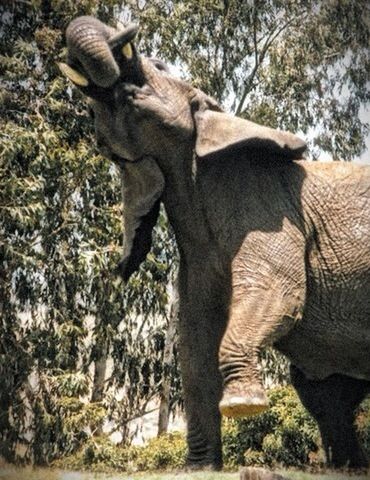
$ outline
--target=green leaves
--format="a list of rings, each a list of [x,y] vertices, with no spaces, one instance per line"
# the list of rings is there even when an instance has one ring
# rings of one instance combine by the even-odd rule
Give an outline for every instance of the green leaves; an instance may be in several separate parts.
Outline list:
[[[130,2],[131,9],[140,21],[144,50],[175,64],[191,82],[226,104],[227,108],[254,121],[293,131],[299,130],[311,138],[312,157],[316,158],[325,151],[335,158],[350,160],[360,155],[364,148],[364,140],[369,132],[365,116],[361,113],[369,99],[368,82],[370,70],[368,12],[367,2],[352,0],[326,2],[304,1],[292,2],[268,1],[234,2],[202,2],[190,0],[185,2],[156,1],[146,2],[144,7],[138,9],[135,2]]]
[[[51,384],[55,394],[61,396],[70,398],[83,396],[87,394],[89,390],[89,383],[88,378],[84,375],[80,373],[76,372],[77,373],[62,373],[51,378]]]
[[[245,419],[225,421],[223,430],[224,444],[224,452],[228,463],[234,467],[239,464],[273,466],[279,465],[290,466],[300,466],[308,464],[311,456],[318,451],[319,433],[316,423],[303,407],[292,387],[280,387],[269,391],[270,409],[263,414]]]
[[[55,63],[63,57],[62,49],[65,27],[74,15],[95,14],[110,20],[117,2],[89,1],[84,2],[22,2],[0,9],[4,22],[0,48],[0,66],[2,77],[0,88],[0,254],[2,261],[0,265],[0,375],[4,384],[0,394],[2,416],[0,420],[0,442],[7,445],[6,455],[9,460],[15,461],[17,443],[25,445],[26,456],[42,463],[77,448],[87,437],[101,431],[103,418],[115,418],[115,428],[121,431],[125,440],[130,438],[129,421],[143,413],[149,400],[158,393],[162,376],[163,333],[166,323],[166,286],[174,243],[168,235],[163,214],[156,234],[157,249],[142,269],[142,275],[136,275],[126,287],[112,275],[121,254],[122,224],[121,182],[118,170],[96,153],[92,122],[86,112],[86,104],[80,93],[61,78]],[[122,400],[114,398],[119,388],[126,392]]]

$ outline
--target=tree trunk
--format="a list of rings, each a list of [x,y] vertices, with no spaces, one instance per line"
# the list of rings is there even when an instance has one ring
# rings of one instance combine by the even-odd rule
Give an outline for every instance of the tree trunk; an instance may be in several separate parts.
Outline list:
[[[169,422],[170,410],[170,399],[171,377],[169,371],[174,358],[174,348],[177,338],[177,327],[179,308],[179,298],[177,281],[173,281],[170,286],[169,319],[165,345],[164,355],[163,359],[164,363],[164,373],[162,383],[162,388],[160,396],[160,402],[158,424],[158,436],[167,432]]]
[[[100,358],[95,361],[95,367],[92,393],[91,402],[98,402],[102,401],[103,397],[104,390],[104,386],[106,374],[107,362],[107,355],[108,353],[105,347],[103,352]]]
[[[104,341],[101,351],[101,355],[95,361],[95,369],[94,373],[92,393],[91,398],[91,402],[100,402],[103,400],[106,375],[107,365],[107,361],[109,350],[108,342]],[[96,435],[101,435],[103,432],[102,424],[95,431]]]

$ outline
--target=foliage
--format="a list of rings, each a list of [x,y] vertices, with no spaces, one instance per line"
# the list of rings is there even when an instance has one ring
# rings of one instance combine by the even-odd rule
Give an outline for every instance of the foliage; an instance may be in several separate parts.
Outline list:
[[[260,352],[259,361],[263,383],[266,389],[279,385],[286,385],[289,381],[290,377],[289,370],[289,363],[288,359],[279,352],[271,347],[267,347]]]
[[[270,409],[264,413],[250,418],[233,420],[225,419],[223,423],[223,450],[225,466],[231,470],[241,465],[261,466],[270,468],[314,466],[319,467],[324,458],[316,423],[301,404],[292,387],[279,387],[269,391]],[[181,468],[185,463],[186,446],[184,434],[167,434],[151,440],[144,446],[125,446],[114,445],[106,438],[92,439],[74,455],[53,463],[58,467],[83,470],[108,471],[118,469],[125,471],[149,471]],[[358,411],[357,424],[365,446],[370,454],[369,443],[365,443],[370,437],[370,401],[364,401]]]
[[[0,6],[2,22],[0,53],[1,84],[0,185],[0,255],[3,261],[0,266],[0,312],[0,374],[2,381],[0,392],[0,434],[1,454],[9,461],[21,460],[16,453],[22,445],[27,460],[42,464],[73,450],[102,427],[103,418],[114,420],[116,429],[129,441],[129,421],[143,413],[149,400],[158,394],[161,387],[163,347],[167,320],[167,280],[173,255],[173,242],[162,215],[155,237],[155,247],[142,270],[125,288],[112,273],[120,257],[122,233],[120,173],[95,151],[92,127],[82,96],[60,76],[55,62],[64,59],[63,36],[68,23],[75,15],[94,14],[106,21],[112,20],[117,2],[82,2],[48,1],[20,2]],[[178,390],[179,384],[175,362],[174,389]],[[106,362],[100,377],[91,374]],[[100,402],[89,405],[87,400],[99,397]],[[106,366],[110,358],[112,366]]]
[[[358,410],[357,415],[356,423],[359,433],[362,444],[365,450],[370,453],[370,413],[369,415],[370,409],[370,399],[369,397],[363,401]]]
[[[364,0],[336,0],[328,2],[305,0],[282,2],[277,0],[240,2],[233,0],[196,1],[192,0],[171,2],[160,0],[138,2],[131,0],[128,4],[141,23],[146,43],[152,51],[181,66],[193,82],[208,93],[227,103],[233,111],[270,126],[302,131],[312,137],[311,154],[316,158],[322,151],[330,153],[334,158],[347,160],[359,155],[364,147],[364,139],[368,132],[368,124],[358,114],[369,101],[368,83],[370,68],[369,46],[370,41],[368,1]]]
[[[100,436],[95,438],[91,438],[74,454],[53,462],[51,466],[63,469],[81,470],[98,471],[129,471],[129,453],[134,447],[124,447],[113,444],[106,436]]]
[[[149,441],[147,446],[143,449],[139,449],[135,462],[138,470],[153,470],[171,468],[180,468],[184,466],[187,452],[186,443],[183,435],[179,434],[166,434]]]
[[[95,471],[124,471],[128,472],[149,471],[180,468],[184,466],[186,454],[186,442],[183,434],[177,433],[164,434],[149,441],[147,445],[143,446],[127,446],[117,445],[111,442],[107,437],[103,436],[93,439],[89,439],[87,443],[78,451],[75,454],[54,462],[53,466],[65,469],[71,469]]]
[[[251,418],[226,421],[224,425],[224,455],[228,466],[245,465],[266,466],[275,468],[279,466],[289,467],[316,466],[323,462],[324,454],[321,448],[321,442],[317,424],[302,405],[294,389],[289,386],[275,388],[269,391],[269,397],[270,407],[265,413]],[[363,440],[365,447],[370,454],[368,439],[370,432],[370,400],[365,400],[360,406],[357,417],[357,422],[359,433]]]
[[[282,387],[270,390],[269,394],[270,408],[264,413],[258,416],[239,420],[230,420],[226,422],[224,433],[224,452],[228,463],[232,465],[244,464],[249,465],[268,465],[281,464],[285,466],[301,466],[308,463],[310,453],[318,450],[319,433],[315,422],[301,404],[295,391],[290,387]]]

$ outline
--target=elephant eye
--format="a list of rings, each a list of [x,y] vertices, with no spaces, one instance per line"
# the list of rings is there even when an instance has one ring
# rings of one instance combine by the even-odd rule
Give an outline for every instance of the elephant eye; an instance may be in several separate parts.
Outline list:
[[[150,60],[156,68],[157,70],[167,72],[165,73],[169,73],[169,69],[167,65],[161,60],[156,58],[150,58]]]

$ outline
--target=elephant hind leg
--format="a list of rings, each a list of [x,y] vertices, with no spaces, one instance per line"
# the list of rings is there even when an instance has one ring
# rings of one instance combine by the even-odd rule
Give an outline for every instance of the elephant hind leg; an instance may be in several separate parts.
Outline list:
[[[334,467],[367,468],[370,464],[359,442],[354,424],[355,416],[355,410],[370,390],[370,382],[336,374],[320,381],[310,380],[295,366],[291,366],[291,380],[304,406],[308,410],[318,423],[328,463]]]

